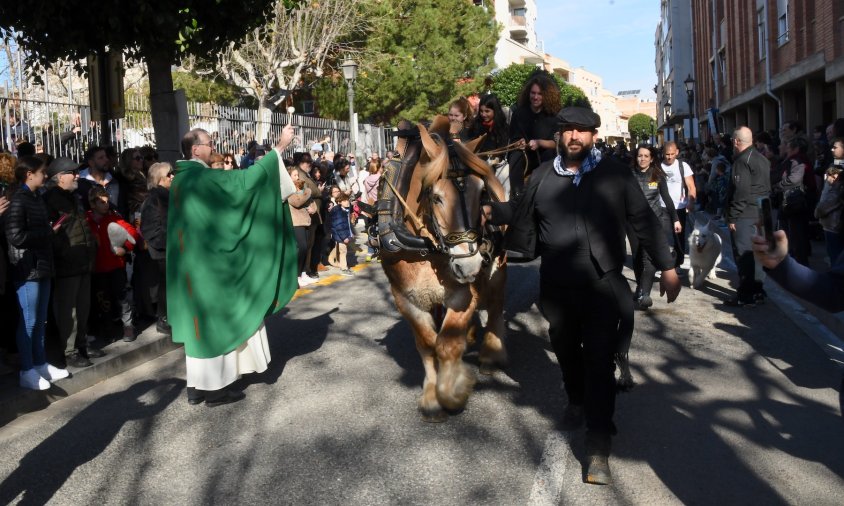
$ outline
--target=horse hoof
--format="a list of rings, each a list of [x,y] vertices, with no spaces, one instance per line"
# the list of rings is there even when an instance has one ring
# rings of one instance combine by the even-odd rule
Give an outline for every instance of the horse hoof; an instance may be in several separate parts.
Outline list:
[[[448,418],[448,414],[444,411],[440,410],[435,412],[421,412],[422,420],[428,423],[440,423],[445,422]]]
[[[496,372],[497,368],[494,363],[480,363],[479,366],[479,373],[483,375],[490,376]]]

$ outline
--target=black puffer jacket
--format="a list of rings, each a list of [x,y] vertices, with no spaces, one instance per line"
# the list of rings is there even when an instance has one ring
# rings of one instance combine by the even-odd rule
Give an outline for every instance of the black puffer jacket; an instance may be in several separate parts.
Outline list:
[[[51,245],[52,229],[48,220],[46,207],[40,197],[26,187],[21,187],[12,197],[10,207],[5,216],[5,232],[9,245],[9,258],[11,265],[11,276],[14,281],[28,281],[53,277],[54,272],[53,257]]]
[[[82,205],[77,194],[55,186],[42,195],[47,208],[47,218],[53,224],[63,215],[69,215],[59,230],[52,235],[52,246],[56,277],[65,277],[76,276],[92,272],[97,250],[96,240],[92,234],[86,220]]]

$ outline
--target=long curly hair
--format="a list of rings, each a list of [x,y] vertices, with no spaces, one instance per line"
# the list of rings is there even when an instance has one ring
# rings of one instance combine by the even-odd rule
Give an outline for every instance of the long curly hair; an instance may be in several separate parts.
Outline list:
[[[17,163],[16,157],[8,153],[0,153],[0,182],[9,185],[13,184],[16,182],[14,170]]]
[[[534,85],[538,85],[543,97],[542,108],[542,112],[548,115],[556,115],[562,107],[560,87],[550,74],[544,71],[536,71],[525,83],[517,101],[519,107],[530,108],[530,90]]]

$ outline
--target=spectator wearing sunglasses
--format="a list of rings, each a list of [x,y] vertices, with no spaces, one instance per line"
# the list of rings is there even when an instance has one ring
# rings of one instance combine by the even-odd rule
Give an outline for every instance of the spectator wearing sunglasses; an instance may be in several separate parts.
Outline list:
[[[229,152],[223,155],[223,170],[238,170],[239,168],[234,154]]]
[[[66,366],[80,368],[92,365],[89,359],[103,356],[103,352],[95,348],[89,348],[87,340],[91,295],[91,274],[98,245],[86,221],[84,209],[75,191],[78,185],[78,164],[69,158],[58,158],[50,164],[47,170],[47,190],[42,197],[46,205],[48,221],[52,224],[54,233],[51,238],[55,272],[52,294],[52,306],[60,340],[63,346]]]

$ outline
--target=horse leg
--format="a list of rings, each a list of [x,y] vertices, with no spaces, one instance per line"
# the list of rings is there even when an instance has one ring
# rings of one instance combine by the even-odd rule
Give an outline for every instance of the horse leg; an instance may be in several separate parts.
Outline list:
[[[418,406],[424,421],[429,422],[443,422],[448,418],[438,401],[436,392],[437,378],[437,371],[434,352],[437,336],[434,319],[431,314],[421,310],[399,293],[394,292],[397,308],[410,324],[414,334],[416,346],[421,358],[425,372],[422,394],[418,402]]]
[[[440,405],[450,410],[458,410],[464,408],[475,382],[474,376],[462,361],[462,357],[466,347],[467,332],[474,312],[474,304],[468,290],[465,290],[468,300],[458,306],[464,306],[465,310],[458,311],[449,307],[436,341],[436,353],[439,365],[436,389],[437,399]]]
[[[487,375],[493,374],[497,368],[504,368],[508,363],[507,352],[503,342],[506,327],[503,315],[505,298],[504,298],[506,279],[506,269],[497,269],[493,274],[482,296],[482,304],[485,309],[486,316],[484,324],[485,328],[485,333],[479,356],[479,373]]]

